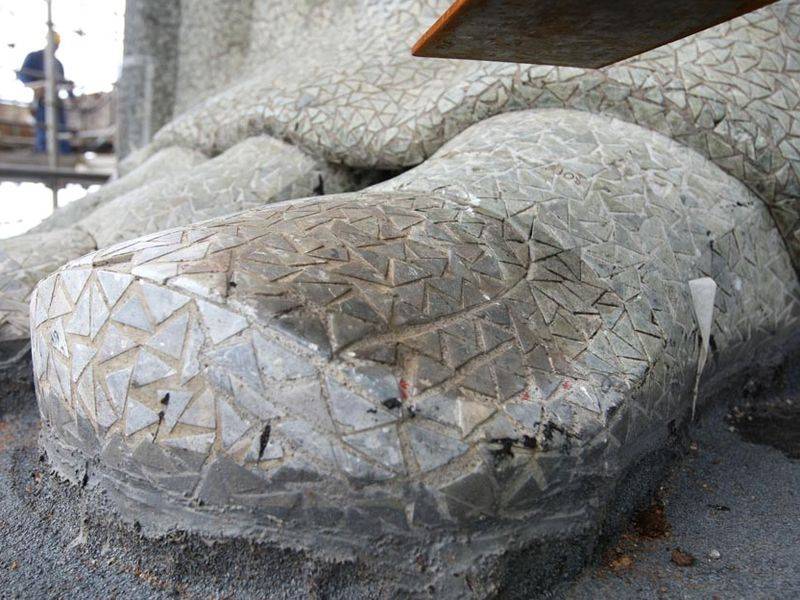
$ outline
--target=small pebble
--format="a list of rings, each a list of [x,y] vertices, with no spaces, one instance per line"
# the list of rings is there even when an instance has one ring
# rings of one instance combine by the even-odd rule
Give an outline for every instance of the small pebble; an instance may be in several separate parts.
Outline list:
[[[719,551],[715,549],[711,549],[713,550],[709,551],[708,556],[710,559],[715,560],[720,559],[721,555]]]

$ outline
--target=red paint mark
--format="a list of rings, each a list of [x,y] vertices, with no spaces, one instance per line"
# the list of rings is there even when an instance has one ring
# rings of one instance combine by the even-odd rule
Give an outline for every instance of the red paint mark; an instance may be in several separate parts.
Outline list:
[[[567,381],[565,381],[562,387],[567,390],[568,390],[571,388],[571,384]]]
[[[408,397],[408,392],[409,384],[403,379],[401,379],[399,383],[399,384],[401,399],[406,400]]]
[[[531,400],[530,399],[530,395],[528,391],[527,390],[523,392],[522,396],[522,400],[527,401]]]

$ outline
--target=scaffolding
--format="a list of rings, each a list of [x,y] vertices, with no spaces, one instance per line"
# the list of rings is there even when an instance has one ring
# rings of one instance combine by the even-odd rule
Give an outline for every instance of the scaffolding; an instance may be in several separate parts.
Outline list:
[[[2,139],[7,150],[0,152],[0,180],[23,182],[29,181],[45,183],[52,191],[53,211],[58,207],[58,189],[68,183],[92,184],[105,182],[114,172],[108,161],[97,164],[87,163],[76,156],[59,154],[59,141],[62,136],[71,136],[69,132],[60,132],[57,116],[58,90],[60,83],[56,82],[55,39],[52,17],[52,0],[44,0],[46,7],[47,42],[44,54],[44,80],[35,82],[32,86],[43,88],[45,115],[46,151],[44,155],[28,152],[23,149],[31,139],[31,131],[35,136],[35,129],[28,128],[19,116],[14,120],[13,104],[4,105],[11,117],[0,119],[3,134]],[[73,118],[78,118],[79,138],[99,140],[99,144],[108,147],[114,135],[113,118],[113,107],[103,105],[113,102],[113,95],[96,94],[93,110],[103,109],[108,113],[104,123],[99,127],[89,119],[84,118],[87,111],[78,104]]]

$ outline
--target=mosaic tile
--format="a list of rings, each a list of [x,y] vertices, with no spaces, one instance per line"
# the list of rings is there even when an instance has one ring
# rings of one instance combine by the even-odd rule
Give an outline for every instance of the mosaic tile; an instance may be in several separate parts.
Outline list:
[[[127,408],[125,419],[125,435],[129,436],[159,422],[159,416],[152,410],[136,400],[128,399]]]
[[[250,423],[240,417],[232,407],[228,403],[223,400],[219,400],[218,403],[222,442],[224,448],[228,448],[241,438],[250,427]]]
[[[109,373],[106,377],[106,382],[112,404],[120,413],[124,408],[128,392],[128,388],[132,372],[132,367],[128,367]]]
[[[465,452],[468,446],[456,439],[438,433],[431,430],[411,425],[407,430],[413,442],[415,457],[422,471],[429,471],[445,464],[450,460]]]
[[[122,273],[118,273],[100,270],[97,273],[97,278],[104,292],[109,305],[114,306],[133,280],[132,276]]]
[[[136,342],[127,336],[117,327],[112,324],[107,328],[105,333],[97,355],[97,362],[102,363],[137,346]]]
[[[91,271],[87,269],[76,269],[61,274],[60,279],[62,284],[69,294],[72,302],[76,302],[80,294],[90,275]]]
[[[76,343],[73,347],[72,354],[72,365],[71,378],[73,382],[76,382],[98,350],[88,346]]]
[[[89,335],[93,340],[105,323],[110,315],[107,307],[97,286],[93,285],[91,288],[90,323],[90,330]]]
[[[180,358],[184,343],[189,317],[185,314],[173,320],[169,323],[161,326],[156,332],[145,344],[149,347],[155,349],[174,358]]]
[[[344,436],[342,440],[390,469],[398,469],[403,467],[404,463],[398,437],[394,427],[383,427],[364,432]]]
[[[91,329],[91,298],[89,293],[83,295],[77,303],[75,309],[67,323],[65,331],[69,333],[73,333],[84,336],[89,336]]]
[[[153,328],[149,318],[146,313],[142,301],[137,297],[131,297],[112,313],[111,319],[117,322],[145,331],[152,332]]]
[[[247,325],[246,319],[241,316],[216,306],[206,301],[197,301],[197,305],[206,327],[213,342],[218,343],[243,330]]]
[[[200,454],[207,454],[214,443],[215,439],[215,433],[207,433],[167,439],[163,443],[170,447],[186,450]]]
[[[189,302],[189,298],[185,296],[170,291],[150,284],[143,284],[141,287],[143,294],[151,315],[155,318],[155,323],[159,324],[173,314],[180,308]]]
[[[214,429],[216,422],[216,416],[213,396],[211,392],[206,390],[197,397],[179,418],[179,422],[198,427],[210,428]]]
[[[156,397],[161,405],[165,407],[163,421],[166,432],[168,433],[172,431],[177,423],[179,418],[193,396],[192,392],[183,390],[165,389],[159,389],[156,393]]]
[[[135,386],[141,387],[156,381],[175,374],[175,371],[166,363],[148,351],[143,349],[139,351],[138,358],[135,364],[133,372],[132,381]]]
[[[67,300],[65,295],[60,288],[56,288],[48,311],[47,318],[52,319],[63,315],[72,312],[72,306]]]
[[[360,397],[335,381],[328,379],[327,384],[329,403],[332,415],[334,419],[351,430],[365,429],[393,421],[397,418],[386,410]]]

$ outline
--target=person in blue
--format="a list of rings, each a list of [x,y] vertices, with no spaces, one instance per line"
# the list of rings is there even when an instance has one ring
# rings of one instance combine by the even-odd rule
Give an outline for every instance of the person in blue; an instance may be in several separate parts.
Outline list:
[[[20,81],[34,90],[36,130],[36,137],[35,150],[39,153],[44,153],[47,147],[45,97],[45,49],[29,53],[26,57],[21,68],[17,73]],[[65,79],[63,64],[55,58],[54,65],[56,88],[66,87],[72,97],[72,83]],[[57,96],[55,109],[59,132],[67,131],[64,105]],[[58,145],[60,154],[68,154],[72,152],[72,148],[68,140],[59,140]],[[53,32],[54,49],[57,49],[60,43],[60,34]]]

